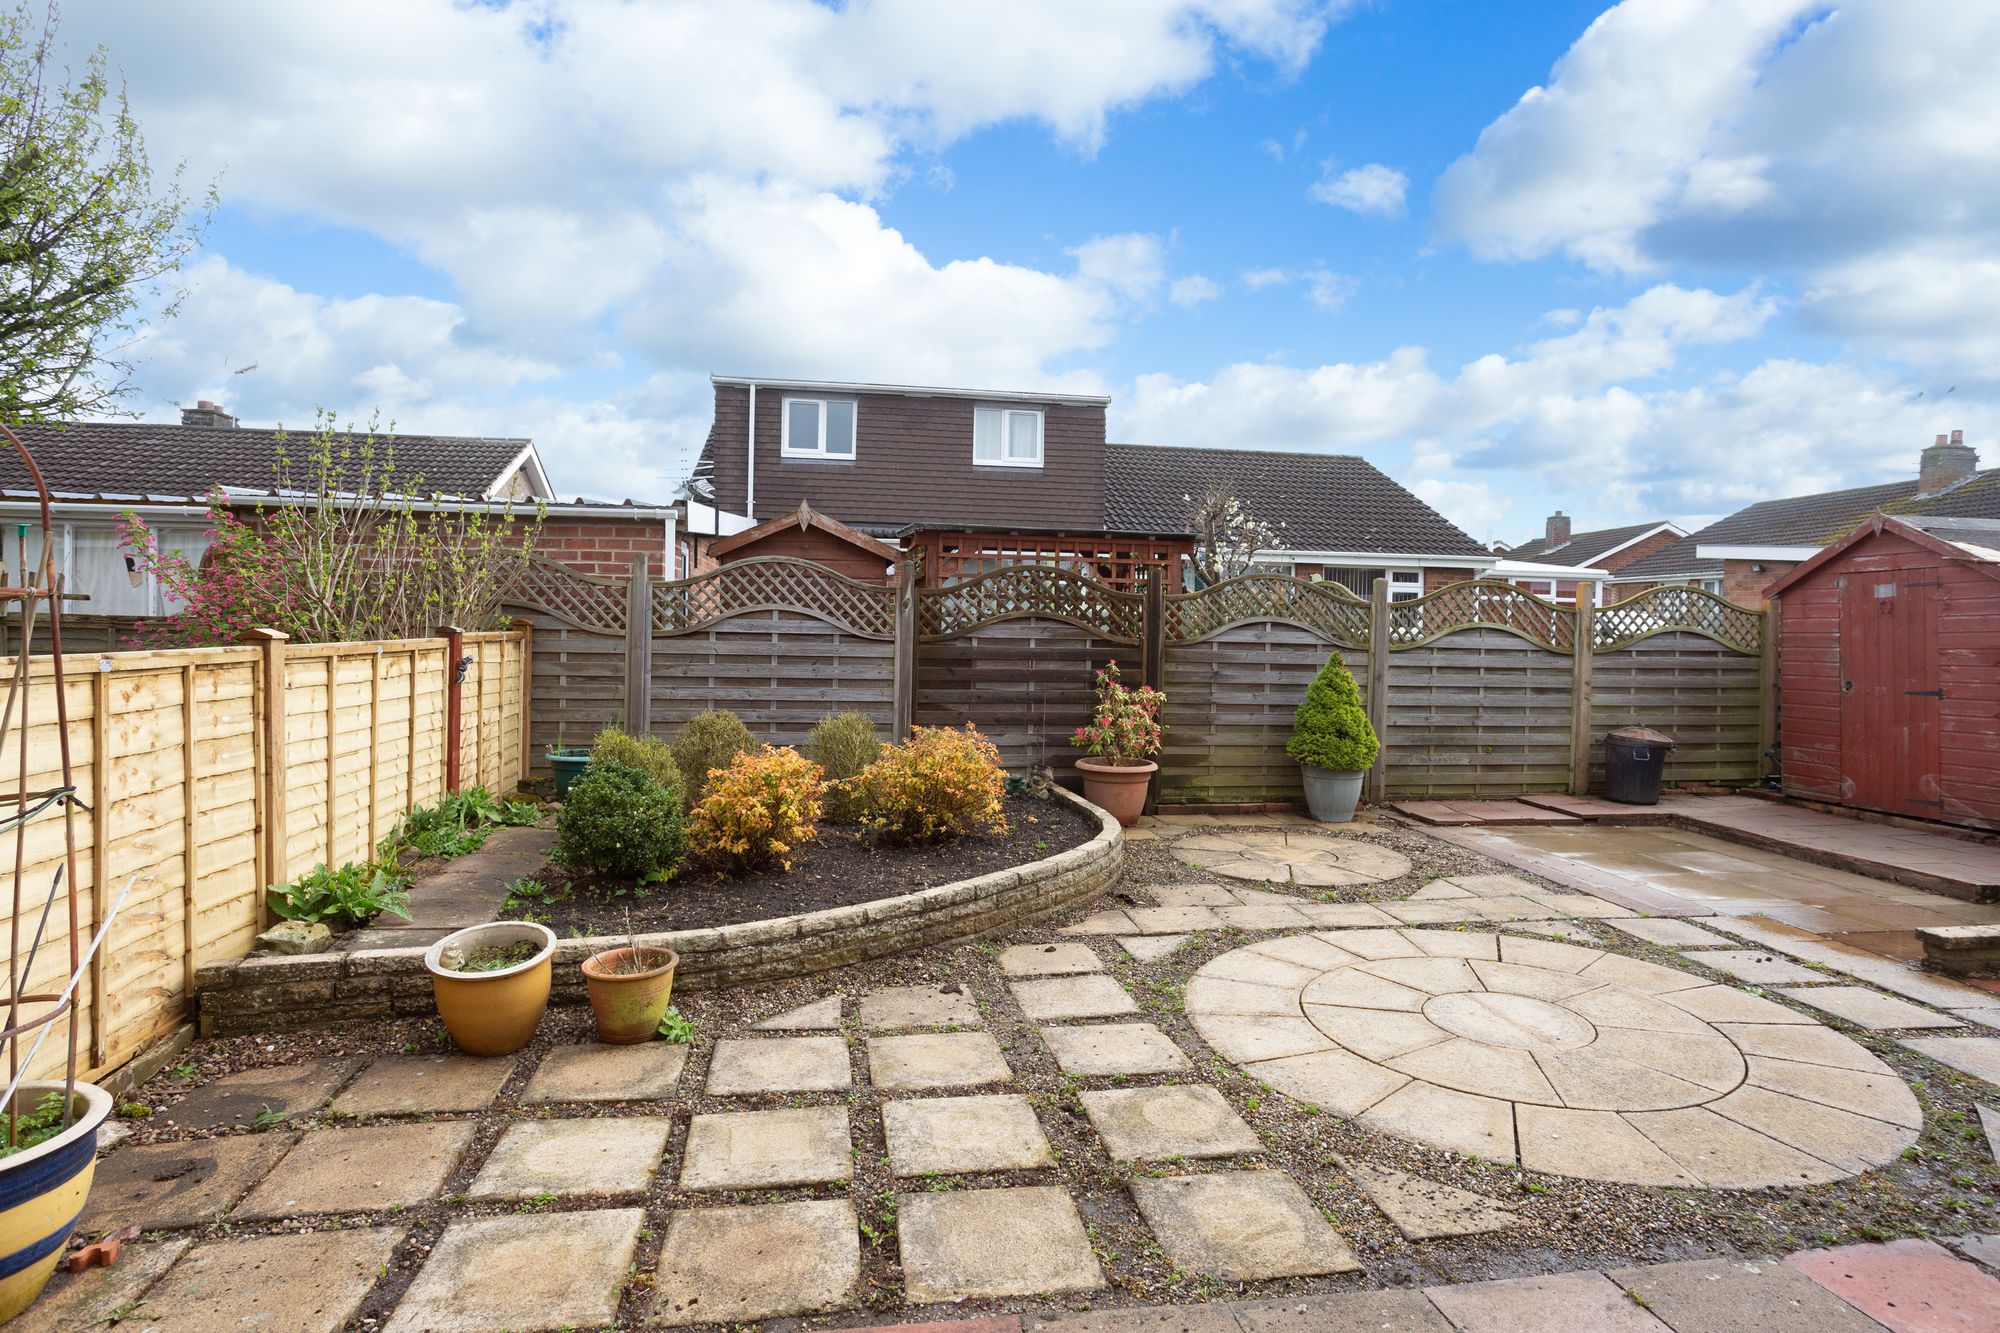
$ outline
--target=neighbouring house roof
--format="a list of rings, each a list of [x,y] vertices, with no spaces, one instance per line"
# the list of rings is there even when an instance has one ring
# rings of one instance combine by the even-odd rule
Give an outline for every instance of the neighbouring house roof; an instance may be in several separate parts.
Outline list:
[[[1216,448],[1107,444],[1105,470],[1106,528],[1163,534],[1189,532],[1193,505],[1213,483],[1230,482],[1251,514],[1268,524],[1282,525],[1278,550],[1460,557],[1481,566],[1495,559],[1490,551],[1369,462],[1357,456]]]
[[[1623,582],[1721,576],[1723,561],[1699,556],[1697,548],[1732,545],[1822,547],[1840,540],[1873,514],[2000,520],[2000,468],[1980,471],[1950,489],[1920,497],[1916,479],[1757,503],[1728,516],[1617,572],[1614,581]]]
[[[1002,404],[1020,402],[1094,406],[1108,406],[1109,396],[1042,391],[977,389],[838,381],[824,381],[722,375],[711,375],[711,384],[771,389],[801,393],[861,394],[924,397],[968,398]]]
[[[891,564],[902,557],[898,548],[812,510],[807,502],[802,501],[796,510],[721,539],[710,546],[710,555],[720,558],[787,529],[816,529]]]
[[[1576,533],[1565,543],[1551,547],[1545,537],[1534,539],[1508,549],[1505,554],[1511,558],[1539,563],[1578,567],[1589,566],[1664,529],[1680,536],[1685,533],[1671,523],[1654,521],[1620,527]]]

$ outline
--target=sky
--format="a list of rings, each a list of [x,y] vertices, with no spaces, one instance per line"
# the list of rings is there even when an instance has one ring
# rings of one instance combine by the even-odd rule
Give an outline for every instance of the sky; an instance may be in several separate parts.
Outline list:
[[[1620,5],[1409,0],[351,0],[332,6],[259,0],[89,0],[61,16],[67,50],[106,46],[154,157],[221,198],[174,318],[152,322],[136,345],[133,409],[157,421],[204,397],[257,424],[381,418],[403,432],[530,436],[562,495],[670,500],[708,432],[711,373],[1108,393],[1114,441],[1363,454],[1480,539],[1526,540],[1557,507],[1585,528],[1667,518],[1691,526],[1759,499],[1913,477],[1921,448],[1954,427],[2000,466],[2000,5],[1988,0],[1627,0]]]

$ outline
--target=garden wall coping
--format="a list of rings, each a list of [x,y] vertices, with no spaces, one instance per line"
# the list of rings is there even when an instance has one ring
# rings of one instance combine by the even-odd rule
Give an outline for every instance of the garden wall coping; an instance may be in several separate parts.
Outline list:
[[[790,978],[904,951],[970,939],[1016,926],[1087,901],[1116,882],[1126,853],[1123,831],[1112,817],[1075,794],[1056,787],[1053,797],[1072,803],[1098,822],[1098,833],[1084,844],[1031,863],[886,899],[720,927],[638,934],[640,946],[672,949],[681,956],[675,980],[679,989],[694,990]],[[261,955],[206,964],[198,970],[195,983],[200,1029],[204,1036],[303,1028],[367,1018],[430,1016],[436,1013],[422,947],[359,949],[346,954]],[[558,940],[552,1003],[581,1003],[587,996],[578,965],[592,954],[627,943],[623,934]]]

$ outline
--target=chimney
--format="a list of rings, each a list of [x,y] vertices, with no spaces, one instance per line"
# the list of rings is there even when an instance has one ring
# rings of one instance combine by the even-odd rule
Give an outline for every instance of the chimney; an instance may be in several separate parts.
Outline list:
[[[201,400],[193,407],[183,407],[181,411],[181,424],[185,426],[197,426],[231,428],[238,426],[238,419],[225,412],[220,405],[208,400]]]
[[[1571,540],[1572,526],[1571,519],[1558,510],[1546,520],[1545,531],[1545,549],[1551,550],[1567,544]]]
[[[1937,495],[1969,479],[1977,468],[1977,452],[1964,443],[1962,430],[1952,430],[1949,435],[1937,434],[1934,444],[1921,453],[1918,496]]]

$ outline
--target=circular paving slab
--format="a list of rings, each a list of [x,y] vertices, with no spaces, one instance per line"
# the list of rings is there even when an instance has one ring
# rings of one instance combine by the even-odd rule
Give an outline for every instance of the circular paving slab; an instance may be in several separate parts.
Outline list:
[[[1373,884],[1401,878],[1413,870],[1410,861],[1398,852],[1366,841],[1287,828],[1270,828],[1228,833],[1195,835],[1174,841],[1170,851],[1183,862],[1216,875],[1236,879],[1292,884],[1316,888]]]
[[[1219,956],[1195,974],[1185,992],[1188,1019],[1216,1051],[1279,1091],[1400,1137],[1554,1174],[1641,1184],[1745,1188],[1831,1181],[1893,1161],[1921,1130],[1921,1110],[1907,1085],[1865,1048],[1804,1015],[1734,987],[1622,955],[1544,940],[1457,931],[1356,929],[1269,939]]]

